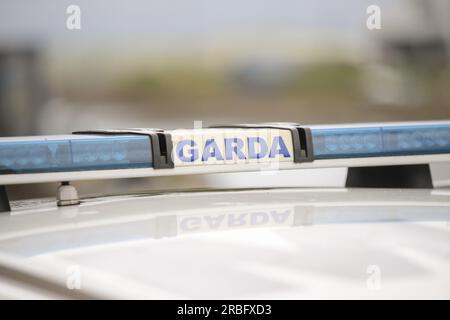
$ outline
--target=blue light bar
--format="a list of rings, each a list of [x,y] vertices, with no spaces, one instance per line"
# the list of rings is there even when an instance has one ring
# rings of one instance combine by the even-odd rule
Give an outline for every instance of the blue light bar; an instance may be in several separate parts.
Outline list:
[[[172,143],[176,144],[178,140],[172,141],[172,137],[180,136],[180,132],[190,137],[194,134],[187,130],[161,131],[155,132],[155,135],[164,135],[167,140],[150,137],[145,134],[122,133],[104,134],[79,134],[75,135],[11,138],[0,138],[0,175],[31,173],[43,173],[119,169],[158,168],[156,159],[166,159],[171,155]],[[290,139],[291,135],[285,135],[287,145],[291,144],[293,148],[305,148],[296,150],[302,157],[302,153],[309,155],[308,146],[313,145],[313,157],[306,162],[314,162],[311,166],[320,167],[323,163],[314,160],[352,158],[378,157],[380,163],[393,163],[388,157],[395,156],[445,154],[450,155],[450,123],[435,123],[431,124],[378,125],[339,127],[310,127],[311,137],[307,136],[307,143],[300,142],[298,146]],[[214,163],[184,164],[175,166],[175,171],[169,174],[198,173],[213,172],[218,165]],[[241,150],[242,162],[223,165],[229,168],[219,168],[219,172],[230,172],[242,170],[246,159],[245,148]],[[200,133],[198,139],[210,138],[215,135],[221,137],[220,127]],[[245,135],[245,129],[226,129],[228,135]],[[292,169],[298,166],[291,154],[287,153],[288,159],[282,164],[287,165],[292,161]],[[21,179],[9,179],[4,176],[3,184],[15,183]],[[54,178],[41,177],[39,181],[47,181]],[[151,172],[145,172],[141,175],[150,176]],[[256,134],[252,130],[247,138]],[[197,148],[185,152],[198,152]],[[117,173],[112,173],[107,177],[115,177]],[[82,178],[92,177],[91,172]],[[22,181],[29,181],[35,178],[28,178]],[[63,179],[63,174],[58,179]]]
[[[446,124],[442,125],[422,125],[370,127],[360,127],[338,128],[331,129],[325,128],[321,128],[311,129],[314,152],[314,159],[321,159],[353,158],[366,157],[373,157],[415,155],[450,153],[450,125]]]
[[[123,169],[152,167],[152,154],[149,137],[141,135],[116,135],[112,136],[104,135],[94,135],[90,136],[80,135],[70,135],[55,137],[39,137],[19,139],[11,138],[0,139],[0,174],[17,173],[36,173],[70,171],[77,171],[111,169]]]

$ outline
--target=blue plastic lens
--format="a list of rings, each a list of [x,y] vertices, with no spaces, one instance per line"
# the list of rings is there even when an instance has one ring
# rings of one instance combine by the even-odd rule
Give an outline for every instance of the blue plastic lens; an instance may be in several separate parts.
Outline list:
[[[417,125],[415,126],[391,126],[381,127],[359,128],[319,129],[312,129],[314,155],[315,159],[327,159],[383,156],[408,155],[416,155],[446,153],[450,153],[450,125]]]
[[[122,169],[152,167],[152,156],[149,136],[141,136],[117,135],[115,136],[69,136],[53,140],[40,137],[18,141],[11,139],[0,139],[0,174],[13,173],[24,173],[70,171],[114,169]]]

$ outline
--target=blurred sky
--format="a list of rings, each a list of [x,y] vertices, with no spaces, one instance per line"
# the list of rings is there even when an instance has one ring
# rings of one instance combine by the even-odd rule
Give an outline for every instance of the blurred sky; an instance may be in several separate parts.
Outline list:
[[[19,41],[35,41],[53,45],[83,41],[124,42],[149,38],[148,45],[161,42],[181,44],[193,46],[227,34],[238,34],[248,32],[273,32],[290,30],[302,32],[319,29],[358,33],[365,32],[366,8],[375,1],[361,0],[328,1],[324,0],[248,0],[244,1],[236,0],[219,1],[197,0],[136,0],[132,1],[116,0],[82,0],[72,1],[32,0],[1,0],[0,19],[0,40]],[[65,27],[66,15],[65,10],[70,3],[80,5],[82,13],[82,30],[78,32],[69,32]],[[379,0],[375,2],[391,13],[399,17],[405,1],[393,1]]]

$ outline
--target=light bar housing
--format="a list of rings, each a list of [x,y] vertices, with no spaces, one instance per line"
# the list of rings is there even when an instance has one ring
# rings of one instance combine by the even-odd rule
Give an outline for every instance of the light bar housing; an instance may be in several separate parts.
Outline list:
[[[404,125],[361,127],[339,128],[325,128],[312,130],[312,139],[315,150],[314,159],[330,159],[343,158],[366,157],[402,156],[447,153],[450,153],[450,125],[442,124],[436,124],[434,125]]]
[[[152,160],[152,167],[155,169],[174,168],[174,165],[172,155],[172,140],[170,134],[161,129],[149,128],[135,128],[133,129],[102,129],[79,131],[74,132],[74,134],[90,134],[113,135],[125,135],[129,134],[147,136],[150,142],[151,147],[150,156]]]
[[[63,136],[14,138],[0,139],[0,176],[9,175],[31,173],[57,172],[103,170],[149,168],[153,167],[153,159],[149,140],[146,136],[130,135],[117,135],[113,136],[101,135],[67,135]]]
[[[0,185],[68,181],[160,176],[209,173],[318,168],[422,164],[450,161],[450,122],[423,122],[419,123],[397,123],[307,126],[290,123],[272,123],[220,126],[210,128],[165,130],[159,129],[90,130],[64,136],[52,136],[0,138]]]

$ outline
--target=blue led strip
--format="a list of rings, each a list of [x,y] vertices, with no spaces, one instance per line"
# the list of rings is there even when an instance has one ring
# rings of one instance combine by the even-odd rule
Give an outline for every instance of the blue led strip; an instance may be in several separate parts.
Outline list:
[[[140,135],[90,136],[83,137],[70,135],[60,138],[50,139],[43,137],[39,137],[17,141],[10,139],[0,139],[0,174],[17,173],[22,173],[74,171],[111,169],[124,169],[152,167],[152,155],[149,137]]]
[[[323,128],[312,129],[312,137],[314,152],[314,159],[326,159],[347,158],[416,155],[450,153],[450,125],[446,124],[444,125],[421,125],[399,126],[340,128],[331,129]]]

